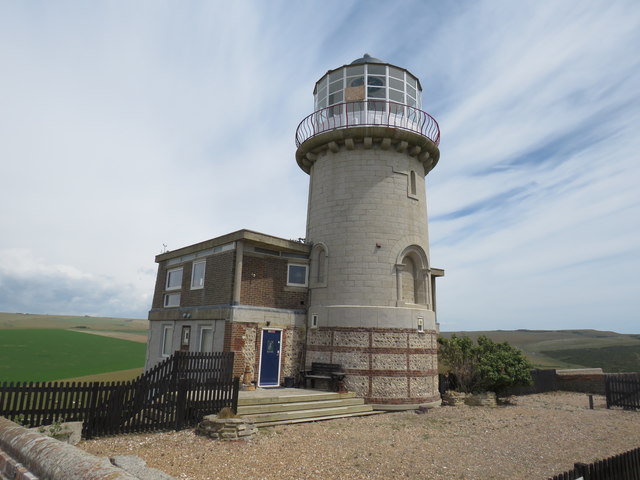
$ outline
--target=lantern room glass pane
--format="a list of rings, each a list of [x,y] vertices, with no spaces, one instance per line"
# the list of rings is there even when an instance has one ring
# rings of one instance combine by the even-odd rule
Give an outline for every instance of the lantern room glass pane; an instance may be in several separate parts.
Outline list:
[[[329,106],[330,105],[344,101],[343,100],[343,93],[341,90],[340,92],[333,94],[329,95],[328,102]]]
[[[389,89],[389,100],[394,102],[403,103],[404,101],[404,93],[391,89]]]
[[[329,91],[330,94],[337,92],[343,89],[343,86],[342,81],[338,81],[340,82],[335,82],[330,84]]]
[[[372,64],[368,64],[368,73],[371,74],[386,75],[386,65]]]
[[[330,83],[334,82],[343,78],[343,69],[339,69],[339,70],[333,72],[329,74],[329,81]]]
[[[386,93],[384,88],[376,87],[369,87],[368,90],[368,98],[379,98],[383,99],[386,97],[385,93]]]
[[[392,88],[402,91],[404,91],[404,81],[393,78],[389,78],[389,86]]]
[[[360,65],[351,66],[347,67],[346,72],[347,76],[363,75],[364,73],[364,64]]]
[[[355,87],[364,85],[364,78],[363,76],[359,76],[357,77],[351,77],[347,78],[347,86],[350,87]]]
[[[400,69],[392,67],[389,67],[389,76],[392,77],[402,80],[404,80],[404,71]]]
[[[367,79],[367,82],[369,86],[383,86],[386,84],[385,77],[379,76],[375,76],[369,75]]]

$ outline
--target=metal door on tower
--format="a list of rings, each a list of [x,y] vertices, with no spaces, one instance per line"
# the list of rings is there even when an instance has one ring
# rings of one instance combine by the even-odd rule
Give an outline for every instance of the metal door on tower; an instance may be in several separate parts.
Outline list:
[[[279,386],[280,366],[281,337],[282,331],[266,329],[262,331],[262,343],[260,363],[260,369],[259,386],[263,387],[267,386]]]

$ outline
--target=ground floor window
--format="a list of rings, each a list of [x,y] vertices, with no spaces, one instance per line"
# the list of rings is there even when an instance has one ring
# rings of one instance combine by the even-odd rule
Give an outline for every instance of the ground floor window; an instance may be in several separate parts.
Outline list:
[[[172,348],[173,326],[163,326],[162,341],[162,356],[170,356],[172,352]]]
[[[201,327],[200,344],[200,352],[213,352],[213,327]]]

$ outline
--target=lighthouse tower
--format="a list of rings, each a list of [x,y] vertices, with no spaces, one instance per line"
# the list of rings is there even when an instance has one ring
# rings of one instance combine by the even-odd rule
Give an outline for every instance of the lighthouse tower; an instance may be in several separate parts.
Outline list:
[[[437,365],[437,328],[435,308],[435,278],[445,273],[432,267],[429,250],[425,177],[439,161],[439,127],[435,120],[421,109],[421,82],[406,69],[389,64],[366,54],[350,64],[329,71],[316,83],[314,91],[315,111],[301,122],[296,133],[296,163],[310,176],[306,238],[312,245],[310,260],[306,365],[316,362],[340,364],[346,373],[346,388],[365,397],[370,404],[411,406],[439,403]]]

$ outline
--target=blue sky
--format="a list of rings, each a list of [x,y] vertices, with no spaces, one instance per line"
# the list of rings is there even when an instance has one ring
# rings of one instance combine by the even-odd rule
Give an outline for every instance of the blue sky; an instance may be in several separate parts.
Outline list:
[[[308,178],[295,164],[294,132],[299,121],[313,110],[312,89],[324,73],[367,53],[410,70],[422,80],[424,109],[438,120],[442,134],[440,164],[427,176],[432,264],[447,271],[438,286],[439,319],[443,330],[592,328],[639,333],[640,252],[640,3],[633,1],[457,1],[340,1],[321,2],[68,2],[0,1],[0,311],[147,317],[157,268],[153,258],[166,244],[170,250],[243,228],[289,238],[304,237]]]

